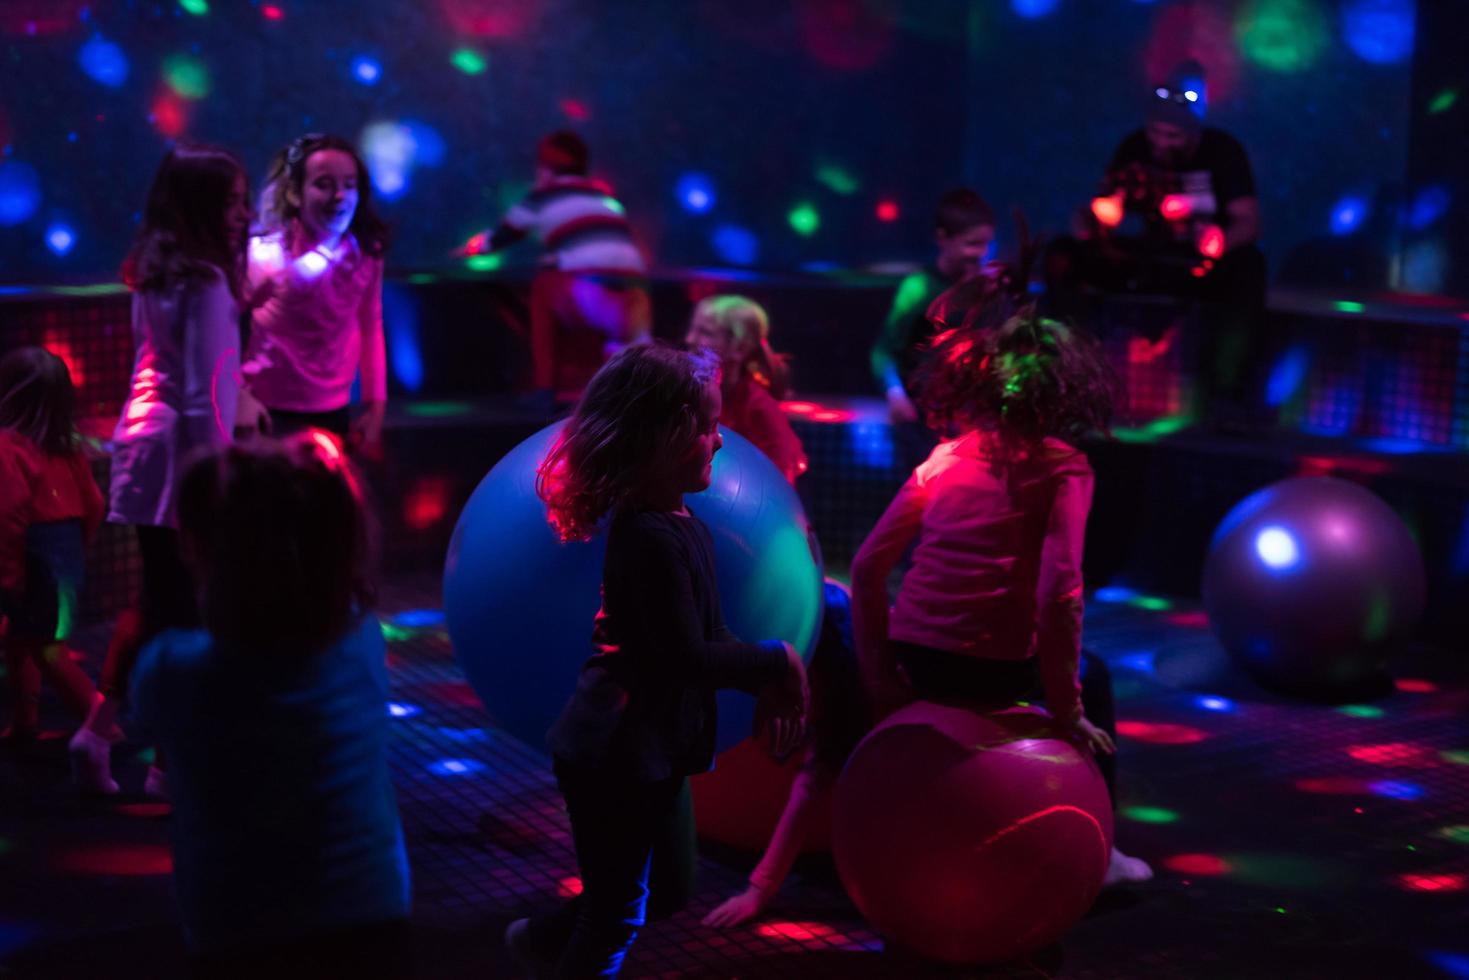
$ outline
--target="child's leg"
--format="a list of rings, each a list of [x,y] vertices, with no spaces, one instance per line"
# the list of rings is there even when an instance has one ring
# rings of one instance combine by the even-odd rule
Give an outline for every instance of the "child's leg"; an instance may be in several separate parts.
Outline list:
[[[56,688],[69,709],[80,718],[88,718],[97,700],[97,691],[90,678],[71,658],[70,650],[64,642],[55,642],[38,646],[33,655],[41,671]]]
[[[649,870],[647,917],[651,922],[668,918],[685,908],[694,895],[697,869],[697,835],[691,789],[684,779],[681,788],[656,830]]]
[[[40,671],[32,654],[35,643],[12,635],[4,639],[5,660],[11,707],[11,722],[3,734],[7,737],[21,738],[33,734],[39,726]]]

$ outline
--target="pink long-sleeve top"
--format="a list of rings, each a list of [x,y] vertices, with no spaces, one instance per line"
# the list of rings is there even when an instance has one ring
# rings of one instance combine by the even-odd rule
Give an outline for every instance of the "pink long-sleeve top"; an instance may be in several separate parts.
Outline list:
[[[361,371],[361,394],[364,402],[386,401],[386,366],[382,316],[383,260],[365,254],[349,232],[334,249],[311,249],[295,255],[287,231],[252,239],[249,251],[249,295],[267,297],[253,312],[250,345],[244,367],[245,379],[253,395],[268,408],[311,413],[335,411],[349,405],[353,380]]]
[[[905,483],[862,546],[853,562],[854,596],[859,604],[859,650],[890,639],[968,656],[1010,660],[1038,657],[1048,708],[1058,720],[1073,722],[1081,713],[1078,676],[1083,606],[1082,560],[1085,525],[1092,497],[1093,473],[1083,453],[1063,441],[1049,438],[1029,453],[1000,466],[993,435],[973,432],[938,446]],[[916,537],[918,543],[889,618],[886,612],[885,578]],[[861,634],[886,624],[886,637]]]

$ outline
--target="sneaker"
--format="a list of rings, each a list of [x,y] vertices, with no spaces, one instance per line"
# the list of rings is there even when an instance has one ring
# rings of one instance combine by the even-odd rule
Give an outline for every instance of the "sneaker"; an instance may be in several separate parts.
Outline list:
[[[112,795],[119,792],[119,786],[111,775],[110,758],[111,742],[84,726],[74,734],[69,743],[69,751],[73,782],[84,792],[103,795]]]
[[[1141,859],[1126,855],[1114,847],[1104,881],[1103,888],[1129,884],[1135,884],[1148,881],[1154,876],[1150,866]]]
[[[145,795],[166,801],[169,797],[168,776],[167,771],[152,764],[147,772],[143,789]]]
[[[504,942],[512,958],[525,973],[527,980],[551,980],[555,974],[556,963],[546,957],[534,948],[529,931],[529,918],[521,918],[510,923],[505,930]]]

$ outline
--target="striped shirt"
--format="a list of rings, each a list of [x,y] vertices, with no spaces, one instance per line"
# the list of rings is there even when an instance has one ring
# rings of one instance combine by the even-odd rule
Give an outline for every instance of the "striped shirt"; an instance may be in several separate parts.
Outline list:
[[[506,213],[502,225],[519,234],[533,234],[542,241],[555,265],[561,269],[640,275],[646,271],[646,263],[634,240],[622,206],[605,183],[585,176],[559,175],[538,186]]]

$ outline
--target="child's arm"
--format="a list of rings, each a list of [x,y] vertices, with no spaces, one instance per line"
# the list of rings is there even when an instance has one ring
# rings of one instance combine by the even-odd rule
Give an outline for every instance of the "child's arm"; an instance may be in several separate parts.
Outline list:
[[[1061,470],[1043,543],[1037,593],[1037,654],[1047,705],[1054,718],[1064,726],[1075,726],[1082,718],[1078,672],[1081,647],[1083,600],[1082,562],[1085,528],[1093,491],[1093,473],[1083,458]]]
[[[919,532],[928,496],[927,489],[916,471],[904,484],[861,546],[852,564],[852,602],[854,641],[863,682],[879,716],[893,709],[904,687],[888,642],[889,602],[887,584],[890,573]]]
[[[917,421],[917,412],[908,396],[898,369],[898,360],[909,340],[909,328],[912,318],[927,299],[928,291],[924,273],[913,273],[901,281],[884,322],[883,329],[871,351],[870,357],[873,374],[888,401],[891,413],[895,421]]]
[[[379,455],[387,394],[385,344],[382,315],[383,263],[382,259],[370,259],[373,270],[359,310],[357,327],[361,334],[361,356],[360,360],[361,396],[365,412],[351,423],[350,441],[371,459]]]

